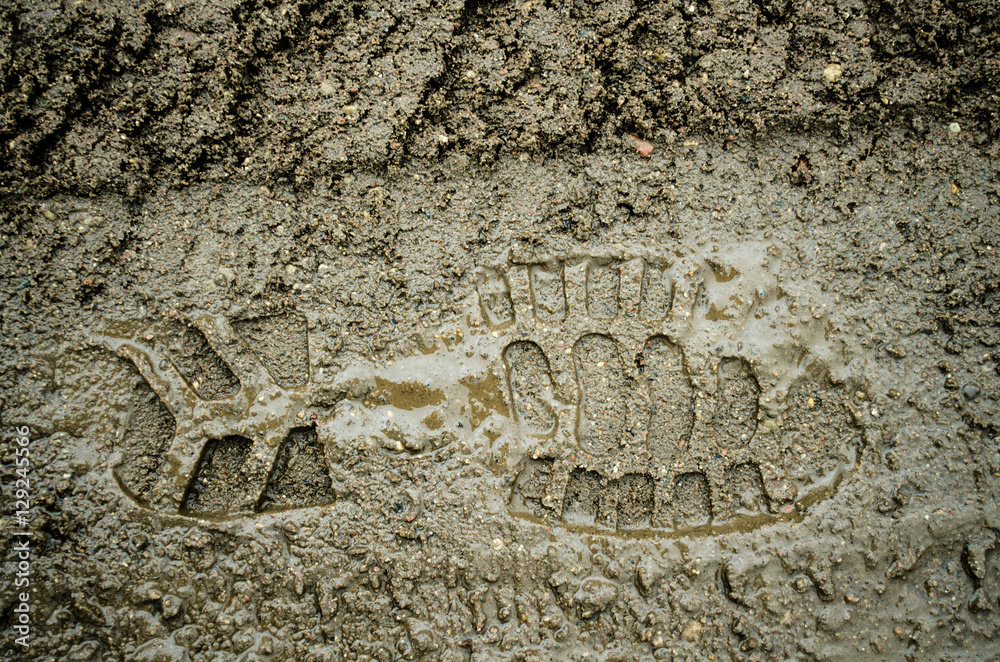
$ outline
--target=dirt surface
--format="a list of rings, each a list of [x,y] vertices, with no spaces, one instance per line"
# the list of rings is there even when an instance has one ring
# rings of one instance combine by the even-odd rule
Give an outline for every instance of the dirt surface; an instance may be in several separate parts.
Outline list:
[[[0,660],[239,661],[1000,660],[1000,6],[995,2],[742,1],[515,3],[0,0],[0,418],[3,491]],[[19,643],[18,543],[31,533],[30,646]],[[30,523],[16,520],[17,479],[29,477]],[[28,427],[30,473],[17,464],[22,427]]]

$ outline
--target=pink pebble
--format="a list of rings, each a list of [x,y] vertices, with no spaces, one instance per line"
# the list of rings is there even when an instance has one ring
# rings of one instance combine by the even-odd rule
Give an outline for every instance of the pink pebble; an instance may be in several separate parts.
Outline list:
[[[629,136],[633,146],[639,153],[642,157],[647,158],[652,154],[654,147],[652,143],[648,141],[640,139],[635,136]]]

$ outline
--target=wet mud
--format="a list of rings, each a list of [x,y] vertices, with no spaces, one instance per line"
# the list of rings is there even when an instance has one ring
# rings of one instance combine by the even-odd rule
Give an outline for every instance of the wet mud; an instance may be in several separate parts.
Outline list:
[[[988,3],[799,2],[525,3],[132,2],[84,3],[0,3],[0,294],[0,478],[7,505],[14,505],[16,428],[27,425],[31,437],[32,636],[29,648],[16,643],[12,509],[0,516],[0,659],[111,661],[859,660],[1000,660],[1000,196],[997,8]]]

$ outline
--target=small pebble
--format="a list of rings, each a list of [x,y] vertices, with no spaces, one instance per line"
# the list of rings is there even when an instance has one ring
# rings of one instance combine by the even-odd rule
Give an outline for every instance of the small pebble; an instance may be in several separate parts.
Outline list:
[[[701,623],[697,621],[691,621],[685,628],[682,633],[682,637],[689,642],[696,642],[700,637],[703,627]]]
[[[648,141],[640,139],[635,136],[629,136],[633,148],[644,158],[649,158],[655,148],[652,143]]]
[[[216,284],[220,286],[224,286],[235,280],[235,274],[234,270],[228,267],[219,267],[218,274],[216,280]]]
[[[826,67],[823,72],[823,75],[826,80],[831,83],[836,83],[841,77],[843,72],[841,65],[834,63]]]
[[[975,399],[979,395],[981,391],[980,387],[974,383],[969,383],[962,387],[963,394],[966,399],[971,401]]]
[[[953,122],[948,125],[948,129],[950,133],[955,134],[960,134],[961,128],[958,122]]]
[[[177,597],[169,594],[162,597],[161,606],[164,618],[169,619],[175,617],[179,612],[183,602]]]

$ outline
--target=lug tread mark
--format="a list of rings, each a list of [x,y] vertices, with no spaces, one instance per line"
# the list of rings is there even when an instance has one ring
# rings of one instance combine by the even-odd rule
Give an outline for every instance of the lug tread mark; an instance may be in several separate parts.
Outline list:
[[[570,523],[586,525],[593,525],[607,520],[609,513],[602,509],[609,500],[603,493],[607,490],[602,489],[602,478],[598,472],[576,469],[570,475],[566,488],[563,509],[563,518]]]
[[[533,313],[536,318],[545,322],[556,322],[565,319],[567,312],[566,293],[564,287],[563,264],[555,265],[533,265],[529,267],[530,280],[533,303]]]
[[[619,313],[627,318],[639,317],[641,306],[645,267],[643,260],[637,258],[621,264],[620,268]]]
[[[508,373],[510,393],[514,406],[514,411],[521,425],[534,436],[548,436],[556,430],[557,418],[552,402],[553,388],[548,361],[540,347],[534,343],[525,341],[512,343],[504,350],[503,357]]]
[[[652,322],[665,320],[670,311],[672,295],[669,273],[666,269],[660,268],[654,265],[646,265],[643,275],[640,311],[643,319]]]
[[[671,517],[676,528],[686,528],[708,524],[712,514],[711,490],[706,475],[700,472],[689,472],[675,476],[673,483],[673,494],[670,503],[670,509]]]
[[[587,313],[588,303],[588,264],[583,262],[578,264],[566,264],[564,270],[566,302],[568,311],[567,316],[569,322],[576,323],[590,320]]]
[[[202,316],[191,322],[199,328],[214,351],[239,374],[244,393],[257,392],[272,384],[271,374],[244,339],[233,326],[228,319],[222,316]]]
[[[617,525],[619,529],[645,529],[650,527],[655,507],[655,482],[649,474],[631,473],[623,476],[619,482],[619,492],[617,508]]]
[[[717,365],[714,391],[695,401],[695,420],[691,444],[692,452],[706,455],[720,453],[725,453],[727,457],[747,446],[756,432],[760,390],[749,364],[743,359],[725,357]]]
[[[199,398],[187,388],[181,375],[165,356],[144,350],[135,344],[118,340],[113,346],[115,353],[119,356],[130,361],[174,417],[179,421],[189,420],[197,407]]]
[[[491,326],[498,327],[503,327],[510,324],[514,319],[514,306],[512,301],[510,287],[505,277],[494,269],[485,271],[478,286],[478,291],[482,314]]]
[[[598,320],[612,320],[618,316],[619,308],[619,299],[621,291],[621,271],[615,264],[597,263],[588,264],[586,291],[587,301],[586,310],[589,317]]]
[[[573,347],[580,390],[578,436],[582,447],[592,453],[607,454],[617,449],[622,441],[622,436],[627,425],[629,397],[631,390],[631,379],[624,367],[617,343],[608,336],[592,334],[582,337]]]
[[[158,416],[142,415],[144,420],[160,420],[155,429],[165,428],[166,415],[172,421],[170,434],[150,432],[148,423],[132,415],[122,441],[122,459],[114,472],[138,503],[162,510],[192,514],[228,515],[253,512],[267,498],[265,494],[290,430],[301,425],[296,418],[303,406],[298,391],[279,385],[278,380],[302,386],[301,379],[308,379],[308,337],[304,318],[289,313],[242,320],[233,326],[226,320],[205,315],[193,320],[122,324],[111,326],[95,340],[132,364],[166,413]],[[225,366],[231,376],[206,378],[209,390],[196,390],[203,385],[196,370],[216,369]],[[287,356],[276,354],[286,342]],[[178,352],[184,352],[188,342],[188,356],[178,358]],[[141,396],[136,406],[146,407]],[[285,457],[283,467],[294,461]],[[233,393],[233,382],[241,386]],[[249,346],[256,341],[256,352]],[[192,361],[202,362],[192,368]]]
[[[851,424],[850,405],[850,394],[843,384],[835,384],[827,373],[811,374],[809,380],[793,386],[786,398],[787,407],[783,416],[770,429],[756,435],[752,443],[759,455],[771,448],[782,449],[783,463],[759,463],[767,493],[780,496],[780,501],[790,501],[797,495],[789,491],[792,484],[821,482],[824,475],[829,475],[839,463],[854,462],[861,439],[856,428]],[[832,454],[832,449],[841,449],[842,457]]]
[[[252,477],[246,473],[245,468],[253,447],[253,441],[238,435],[232,435],[219,439],[212,439],[206,443],[181,511],[190,514],[200,514],[221,515],[231,510],[234,503],[244,503],[249,500],[248,490]]]
[[[649,384],[650,398],[650,414],[647,437],[647,442],[650,452],[669,466],[677,462],[690,442],[694,420],[693,399],[694,393],[683,364],[681,349],[664,336],[657,336],[648,341],[643,357],[644,369],[643,380]]]
[[[122,461],[114,470],[118,479],[137,501],[147,504],[151,499],[157,475],[161,472],[165,454],[175,433],[176,423],[174,417],[142,376],[136,371],[133,378],[134,392],[130,402],[129,418],[121,440]]]
[[[513,267],[507,271],[506,276],[509,287],[509,295],[512,302],[514,316],[519,330],[527,330],[532,328],[533,320],[533,301],[529,274],[526,267]]]
[[[280,313],[271,315],[234,321],[233,328],[247,343],[256,354],[259,360],[267,369],[275,383],[285,388],[307,385],[309,378],[309,363],[306,319],[296,313]]]
[[[778,517],[798,495],[793,483],[809,490],[854,465],[859,436],[841,398],[843,389],[814,374],[795,378],[814,386],[789,391],[787,414],[758,430],[762,394],[753,366],[742,356],[714,356],[703,349],[688,358],[676,339],[692,337],[695,321],[746,323],[762,301],[777,303],[770,289],[745,291],[749,283],[769,283],[768,278],[744,281],[722,254],[705,259],[573,256],[562,260],[541,256],[534,262],[519,261],[498,269],[511,278],[516,319],[504,352],[509,394],[521,430],[532,441],[527,448],[547,453],[543,471],[536,459],[521,466],[510,496],[511,512],[562,521],[565,525],[629,531],[652,529],[668,532],[709,531],[744,516],[759,526],[761,516]],[[802,463],[787,463],[787,431],[806,449]],[[820,464],[809,457],[810,450],[830,457]],[[765,317],[781,312],[768,308]],[[846,448],[839,456],[829,449]]]
[[[167,356],[187,383],[203,400],[215,400],[233,396],[240,388],[240,382],[227,364],[211,346],[202,330],[192,324],[187,324],[178,320],[169,320],[164,324],[161,332],[139,339],[148,347],[156,352]]]
[[[685,257],[674,264],[671,270],[673,274],[671,278],[672,285],[669,309],[668,324],[671,328],[677,329],[687,325],[694,313],[695,302],[697,301],[704,286],[703,269],[701,265]]]
[[[233,502],[230,507],[235,512],[253,512],[264,498],[269,478],[274,472],[285,438],[284,425],[275,430],[269,430],[258,436],[257,440],[252,444],[250,451],[242,467],[242,474],[247,482],[246,489],[240,492],[241,498]]]
[[[275,510],[325,505],[332,503],[335,498],[329,468],[315,428],[310,426],[292,429],[283,443],[258,509],[262,511]]]
[[[763,478],[759,467],[754,462],[744,462],[728,469],[722,486],[715,501],[715,505],[718,516],[732,517],[738,514],[753,515],[770,512],[770,501],[764,488]]]

